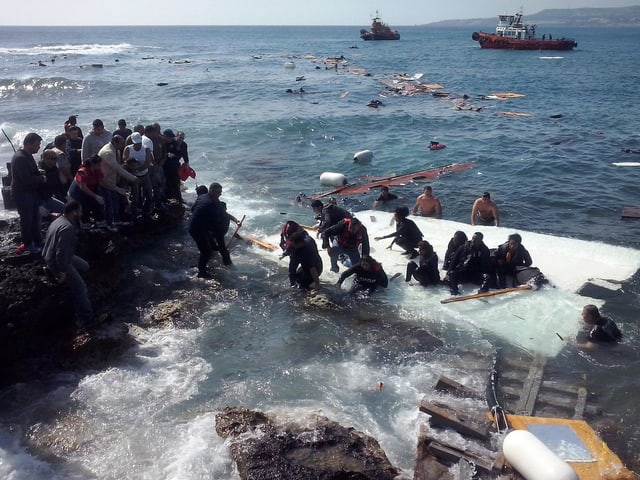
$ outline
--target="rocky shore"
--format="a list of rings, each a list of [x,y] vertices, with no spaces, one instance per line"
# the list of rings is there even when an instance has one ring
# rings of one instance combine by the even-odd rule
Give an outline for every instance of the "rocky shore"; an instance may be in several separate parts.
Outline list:
[[[55,370],[78,367],[89,368],[99,367],[119,352],[129,347],[132,341],[125,324],[117,319],[110,320],[93,332],[78,332],[74,325],[74,316],[63,287],[47,275],[41,256],[15,252],[20,238],[18,219],[0,221],[0,334],[0,387],[27,380]],[[181,205],[172,205],[164,212],[155,215],[142,223],[120,228],[117,232],[99,229],[80,231],[77,254],[88,261],[91,267],[85,279],[96,314],[104,313],[128,272],[122,266],[126,257],[154,241],[159,235],[183,226],[185,208]]]

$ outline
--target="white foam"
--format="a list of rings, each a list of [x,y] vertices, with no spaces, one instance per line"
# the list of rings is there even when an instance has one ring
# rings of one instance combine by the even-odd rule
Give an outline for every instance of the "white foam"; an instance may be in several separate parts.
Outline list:
[[[553,286],[537,291],[525,291],[441,305],[440,300],[450,297],[446,287],[425,288],[403,282],[407,259],[398,246],[388,249],[391,239],[375,241],[374,237],[390,233],[396,228],[391,224],[393,213],[369,210],[356,213],[368,230],[371,246],[371,255],[382,264],[389,277],[396,273],[402,273],[401,277],[390,283],[389,288],[375,295],[378,299],[404,308],[417,323],[427,323],[435,320],[489,332],[533,353],[556,356],[565,345],[564,339],[573,338],[581,327],[580,313],[582,306],[588,303],[601,304],[601,301],[577,295],[577,290],[590,279],[626,280],[640,268],[640,250],[519,230],[524,246],[529,250],[535,266],[539,267]],[[470,239],[475,231],[483,232],[485,244],[491,249],[507,241],[507,236],[516,231],[507,227],[474,226],[457,222],[411,216],[439,256],[441,266],[448,242],[456,230],[463,230]],[[320,278],[326,289],[337,280],[337,275],[329,271],[329,258],[323,250],[325,270]],[[475,293],[478,287],[474,285],[462,285],[462,294]],[[270,253],[263,251],[263,255],[277,260],[280,252]],[[279,236],[273,235],[267,240],[278,245]]]

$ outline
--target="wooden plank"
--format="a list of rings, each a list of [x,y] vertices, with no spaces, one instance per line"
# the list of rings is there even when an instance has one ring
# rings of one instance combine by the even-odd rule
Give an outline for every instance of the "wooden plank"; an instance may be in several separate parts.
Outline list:
[[[484,440],[489,439],[489,430],[488,425],[480,425],[479,422],[474,422],[473,419],[460,415],[454,410],[444,405],[437,404],[433,402],[428,402],[422,401],[419,406],[419,410],[430,415],[430,423],[435,426],[440,426],[453,429],[463,435]]]
[[[493,296],[519,291],[530,290],[533,288],[529,285],[523,285],[517,287],[502,289],[495,290],[487,292],[469,295],[461,296],[456,296],[445,299],[440,301],[441,304],[446,304],[456,302],[465,301],[471,299],[475,299]]]
[[[438,391],[449,393],[456,396],[460,397],[481,399],[485,396],[479,392],[478,392],[467,387],[462,384],[451,379],[445,376],[440,376],[436,385],[435,388]]]
[[[585,388],[581,387],[578,392],[576,404],[573,417],[575,419],[581,419],[583,418],[586,407],[587,392]]]
[[[624,207],[622,210],[622,218],[640,218],[640,207]]]
[[[278,246],[264,240],[259,239],[254,237],[246,237],[246,240],[251,243],[265,249],[273,251],[278,250]]]
[[[516,412],[522,412],[521,414],[529,416],[533,414],[538,393],[541,384],[544,371],[544,366],[546,362],[546,358],[538,357],[535,362],[531,367],[523,385],[523,389],[518,403],[516,407]]]
[[[494,460],[481,457],[480,456],[470,452],[461,450],[454,446],[448,445],[440,441],[431,440],[427,446],[428,450],[435,456],[440,459],[450,462],[457,462],[463,460],[473,463],[478,468],[488,473],[496,473],[493,468],[497,468],[496,462]]]

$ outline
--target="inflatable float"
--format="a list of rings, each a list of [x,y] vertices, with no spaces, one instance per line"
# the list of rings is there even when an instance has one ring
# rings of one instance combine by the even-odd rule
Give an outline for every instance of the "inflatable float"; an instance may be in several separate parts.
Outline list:
[[[353,161],[356,163],[364,164],[365,163],[369,163],[372,161],[373,157],[373,152],[370,150],[365,150],[357,152],[356,152],[353,157]]]
[[[348,183],[346,178],[344,174],[332,172],[323,172],[320,176],[319,180],[321,185],[326,186],[343,187]]]

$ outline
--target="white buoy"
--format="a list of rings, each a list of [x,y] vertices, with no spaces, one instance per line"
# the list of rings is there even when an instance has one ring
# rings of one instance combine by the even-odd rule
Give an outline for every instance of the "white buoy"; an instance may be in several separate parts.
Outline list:
[[[354,162],[363,164],[365,163],[369,163],[372,161],[373,157],[373,152],[370,150],[364,150],[355,153],[353,159]]]
[[[292,69],[295,68],[295,63],[291,61],[287,61],[286,63],[285,61],[284,67],[288,69]]]
[[[348,183],[345,175],[339,173],[329,172],[325,172],[320,175],[320,184],[326,186],[342,187]]]
[[[509,464],[527,480],[579,480],[578,476],[571,466],[549,449],[545,444],[529,431],[525,430],[513,430],[505,436],[502,447],[504,455]]]

